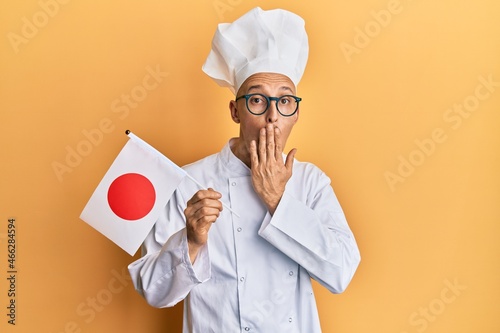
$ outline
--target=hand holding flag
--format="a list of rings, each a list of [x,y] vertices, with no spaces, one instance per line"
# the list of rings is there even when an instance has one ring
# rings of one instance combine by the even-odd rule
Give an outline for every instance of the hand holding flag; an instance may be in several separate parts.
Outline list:
[[[159,217],[160,213],[184,177],[188,177],[203,189],[204,187],[182,169],[151,146],[133,134],[128,131],[129,139],[95,190],[79,217],[114,242],[128,253],[133,256]]]

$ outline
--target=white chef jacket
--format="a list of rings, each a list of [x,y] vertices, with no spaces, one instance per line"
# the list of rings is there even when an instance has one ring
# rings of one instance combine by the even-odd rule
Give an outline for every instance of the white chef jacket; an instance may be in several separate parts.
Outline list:
[[[292,175],[273,217],[253,189],[249,168],[231,152],[231,140],[221,152],[184,167],[187,172],[201,183],[221,193],[223,202],[237,213],[239,218],[225,208],[211,227],[207,244],[200,250],[194,263],[189,262],[184,211],[187,202],[199,188],[188,178],[184,179],[165,208],[143,245],[143,257],[128,266],[135,288],[153,307],[170,307],[184,299],[183,333],[227,333],[240,332],[279,333],[283,332],[304,333],[321,332],[311,281],[311,277],[334,293],[340,293],[347,287],[360,261],[359,250],[339,203],[330,185],[330,179],[313,164],[295,161]]]

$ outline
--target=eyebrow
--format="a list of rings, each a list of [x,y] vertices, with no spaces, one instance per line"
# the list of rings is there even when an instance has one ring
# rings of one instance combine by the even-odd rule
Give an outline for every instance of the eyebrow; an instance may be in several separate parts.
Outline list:
[[[259,85],[254,85],[250,86],[247,90],[247,92],[249,92],[253,89],[261,89],[262,87],[262,85],[258,84]],[[290,87],[286,86],[282,86],[281,85],[280,90],[287,90],[291,92],[292,94],[293,92],[293,91]]]

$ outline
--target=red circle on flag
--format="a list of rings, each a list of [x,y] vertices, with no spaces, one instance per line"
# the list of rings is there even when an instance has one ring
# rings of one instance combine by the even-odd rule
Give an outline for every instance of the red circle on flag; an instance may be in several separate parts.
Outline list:
[[[152,209],[155,203],[156,195],[154,187],[150,180],[144,176],[136,173],[128,173],[117,177],[111,184],[109,188],[107,197],[110,208],[119,217],[126,220],[132,221],[140,219],[146,216]]]

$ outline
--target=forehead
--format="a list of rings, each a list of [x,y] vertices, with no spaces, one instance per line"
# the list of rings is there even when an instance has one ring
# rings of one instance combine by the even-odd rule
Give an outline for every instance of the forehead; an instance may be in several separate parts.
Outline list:
[[[293,82],[286,76],[281,74],[273,73],[256,73],[247,78],[242,85],[239,90],[242,93],[246,93],[252,90],[258,91],[267,90],[282,90],[289,93],[295,93],[295,86]]]

